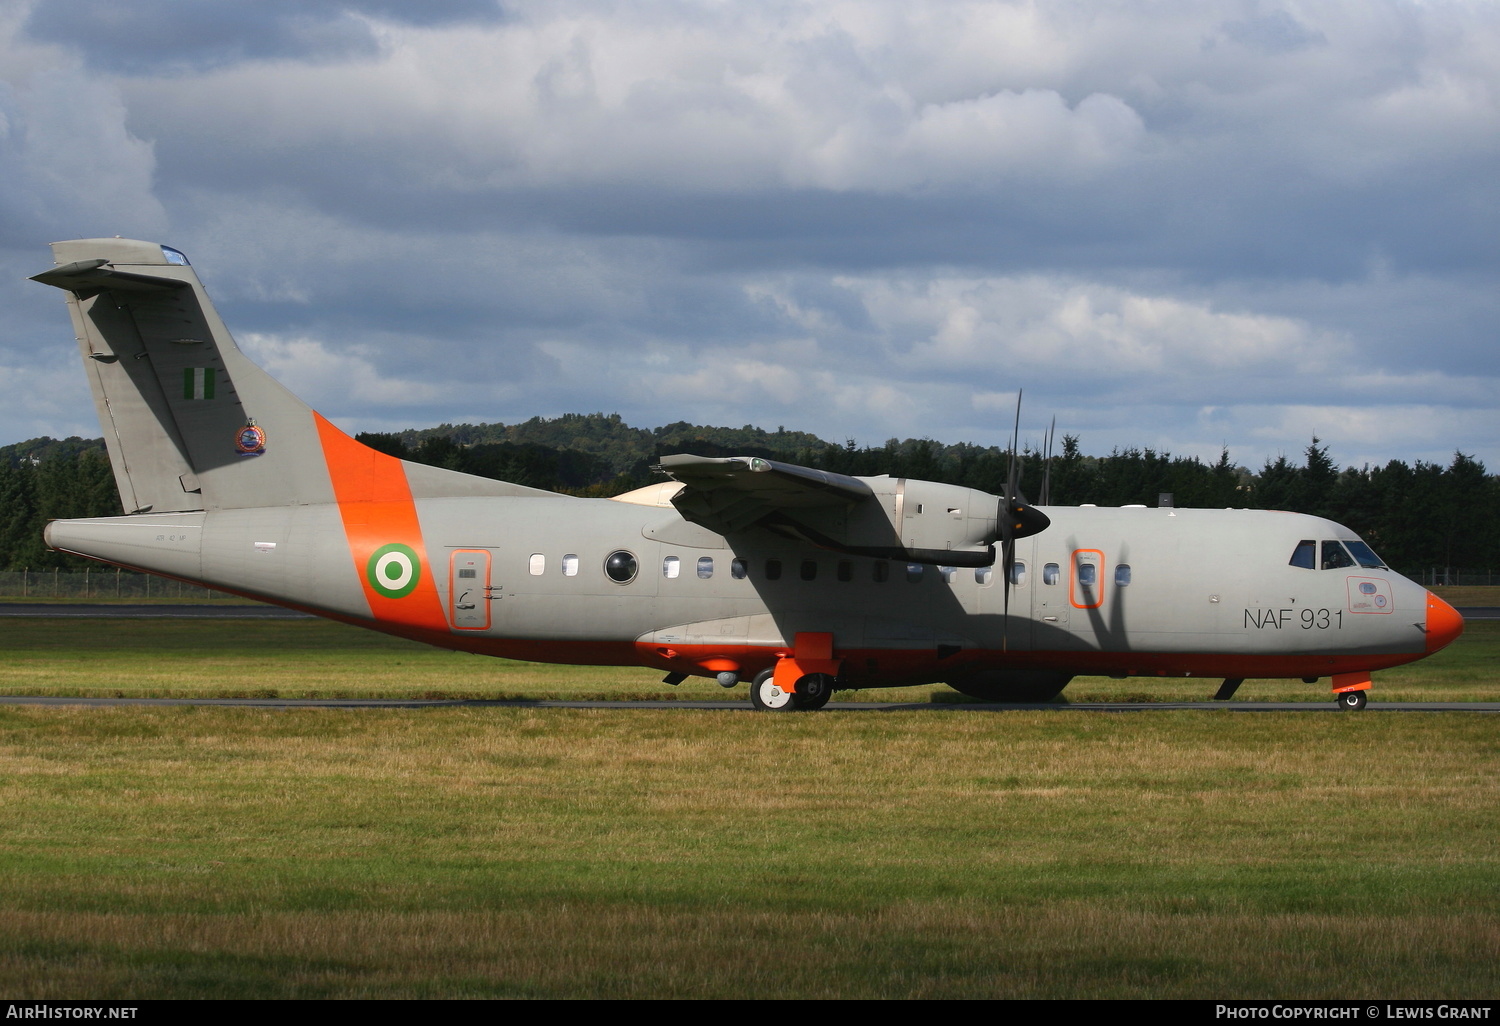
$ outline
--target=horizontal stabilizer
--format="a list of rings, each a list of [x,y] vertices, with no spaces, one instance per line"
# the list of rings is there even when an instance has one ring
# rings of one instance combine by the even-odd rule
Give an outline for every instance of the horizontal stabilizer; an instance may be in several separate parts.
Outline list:
[[[111,267],[107,259],[89,259],[74,262],[31,276],[31,280],[73,292],[84,298],[104,291],[151,292],[168,291],[188,287],[188,281],[117,270]]]

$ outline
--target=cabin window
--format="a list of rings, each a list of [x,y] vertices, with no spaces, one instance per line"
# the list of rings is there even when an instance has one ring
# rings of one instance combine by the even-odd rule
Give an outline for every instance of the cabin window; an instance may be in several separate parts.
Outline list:
[[[1321,569],[1338,569],[1353,566],[1354,560],[1337,540],[1324,540],[1321,544]]]
[[[951,566],[940,566],[938,570],[944,582],[951,584],[955,579],[957,572],[956,568]]]
[[[813,581],[817,575],[817,565],[816,561],[810,560],[805,560],[801,562],[799,570],[800,578],[804,581]]]
[[[575,554],[565,554],[562,558],[562,571],[564,576],[571,577],[577,575],[579,566],[579,557]]]
[[[1289,562],[1291,566],[1309,569],[1315,569],[1316,563],[1316,543],[1312,540],[1303,540],[1298,542]]]
[[[731,562],[731,577],[738,580],[745,579],[748,575],[748,564],[746,560],[741,558],[734,558]]]
[[[987,586],[992,583],[993,575],[993,567],[981,567],[974,570],[974,579],[976,583],[982,586]]]
[[[781,577],[782,569],[781,561],[777,559],[767,559],[765,569],[765,575],[767,580],[777,580]]]
[[[905,576],[907,581],[911,583],[920,583],[923,579],[925,567],[921,564],[914,564],[908,563],[905,568]]]
[[[889,564],[884,561],[875,561],[872,565],[872,580],[876,583],[882,583],[888,580],[889,574]]]
[[[1027,573],[1027,566],[1025,562],[1020,560],[1015,560],[1012,564],[1010,574],[1011,585],[1019,587],[1025,584]]]
[[[853,577],[852,561],[847,560],[841,560],[837,562],[836,573],[836,577],[839,582],[851,582]]]
[[[638,563],[635,556],[628,551],[620,550],[611,553],[605,562],[605,572],[610,579],[621,584],[629,583],[636,577],[638,570]]]
[[[544,574],[546,561],[544,554],[534,553],[529,557],[528,566],[530,575],[535,576],[540,576]]]
[[[1117,564],[1115,569],[1114,578],[1114,582],[1117,587],[1123,587],[1128,586],[1131,582],[1131,568],[1129,564]]]
[[[1046,563],[1043,569],[1043,585],[1055,585],[1059,582],[1060,576],[1060,566],[1056,563]]]
[[[680,559],[676,556],[666,556],[663,561],[663,576],[667,579],[674,579],[678,577],[680,572]]]
[[[708,579],[712,578],[714,569],[712,557],[705,556],[697,558],[696,571],[698,579]]]
[[[1097,582],[1097,567],[1094,563],[1079,561],[1077,568],[1077,577],[1079,585],[1086,588],[1092,588]]]
[[[477,570],[473,568],[463,568],[458,570],[458,578],[462,580],[467,579],[477,579]]]

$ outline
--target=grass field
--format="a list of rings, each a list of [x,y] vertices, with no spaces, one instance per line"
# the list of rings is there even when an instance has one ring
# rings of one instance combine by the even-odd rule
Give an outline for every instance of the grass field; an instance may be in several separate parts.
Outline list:
[[[0,787],[7,815],[0,836],[0,990],[13,997],[784,996],[814,997],[1193,996],[1494,997],[1500,990],[1500,755],[1492,718],[1451,714],[1061,715],[1050,712],[781,716],[737,712],[486,709],[328,710],[0,708]]]
[[[1500,720],[1467,714],[954,712],[770,715],[736,711],[557,710],[505,707],[388,710],[0,707],[0,992],[12,997],[1497,997],[1500,983]],[[537,666],[445,653],[324,622],[0,620],[0,683],[8,693],[310,693],[659,696],[672,692],[647,671]],[[1375,697],[1492,696],[1500,633],[1479,622],[1438,658],[1377,675]],[[1082,680],[1068,689],[1169,698],[1182,682]],[[1326,701],[1326,685],[1289,685],[1300,696]]]

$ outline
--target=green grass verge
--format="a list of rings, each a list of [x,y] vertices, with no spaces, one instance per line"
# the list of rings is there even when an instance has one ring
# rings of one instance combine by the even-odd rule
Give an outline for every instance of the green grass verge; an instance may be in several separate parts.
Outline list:
[[[504,707],[400,711],[0,707],[0,991],[14,998],[353,997],[1495,997],[1500,991],[1500,743],[1490,716],[1181,713],[1067,716],[1049,712],[788,716],[744,712],[543,710]]]
[[[709,680],[695,677],[675,688],[661,684],[659,672],[638,668],[536,664],[454,653],[329,621],[0,618],[0,694],[178,697],[649,699],[746,700],[745,687],[726,691]],[[1475,621],[1457,642],[1431,658],[1375,674],[1374,701],[1500,701],[1500,622]],[[1071,701],[1185,701],[1211,698],[1219,682],[1204,679],[1079,677],[1064,694]],[[1238,701],[1331,701],[1327,683],[1251,679],[1235,694]],[[962,697],[941,684],[936,686],[839,693],[840,700],[899,701],[953,701]]]

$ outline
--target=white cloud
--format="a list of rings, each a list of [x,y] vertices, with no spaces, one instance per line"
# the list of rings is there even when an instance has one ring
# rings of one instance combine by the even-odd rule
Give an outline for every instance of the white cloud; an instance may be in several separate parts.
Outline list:
[[[350,404],[372,405],[385,409],[393,407],[416,407],[433,402],[443,396],[443,388],[429,382],[394,378],[381,374],[368,354],[358,350],[336,351],[320,340],[306,337],[288,337],[249,332],[238,339],[245,352],[260,366],[313,406],[334,402],[346,407]]]

